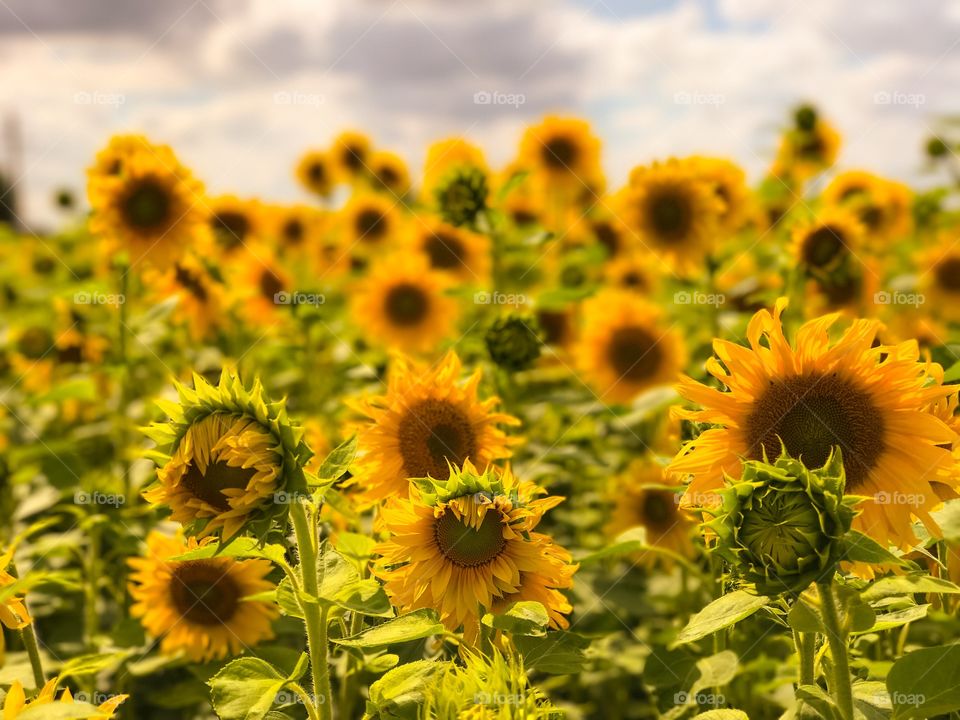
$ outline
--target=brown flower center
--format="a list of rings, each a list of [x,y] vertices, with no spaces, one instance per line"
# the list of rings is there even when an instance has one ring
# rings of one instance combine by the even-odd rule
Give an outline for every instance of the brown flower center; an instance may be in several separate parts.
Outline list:
[[[607,357],[610,364],[619,377],[631,382],[640,382],[654,377],[661,366],[662,354],[658,344],[658,339],[645,329],[638,327],[625,327],[614,331],[607,348]]]
[[[607,251],[608,258],[614,257],[618,254],[620,247],[620,239],[619,235],[612,225],[606,221],[599,221],[594,223],[593,228],[594,234],[597,240]]]
[[[790,455],[801,460],[808,468],[817,469],[825,464],[833,447],[838,446],[842,451],[848,491],[856,489],[866,478],[885,448],[885,430],[882,416],[869,394],[850,381],[834,372],[828,375],[814,373],[773,380],[754,403],[753,411],[747,418],[745,430],[749,444],[748,455],[754,459],[762,459],[763,453],[771,460],[780,455],[781,441]]]
[[[679,188],[667,187],[651,194],[647,202],[646,211],[652,229],[658,236],[669,241],[680,241],[686,236],[692,224],[692,210],[690,198]]]
[[[454,404],[444,400],[426,399],[410,407],[400,422],[398,434],[399,448],[407,477],[416,478],[428,476],[439,479],[446,479],[449,475],[448,462],[460,468],[466,459],[475,459],[477,448],[476,434],[466,414]]]
[[[429,299],[421,287],[410,283],[400,283],[389,290],[385,299],[384,308],[389,319],[395,325],[403,327],[409,327],[418,325],[427,317],[429,309]]]
[[[802,247],[802,254],[803,260],[807,265],[818,268],[822,268],[828,265],[840,256],[847,250],[842,231],[832,226],[827,225],[818,228],[805,237]]]
[[[646,528],[660,534],[670,530],[676,522],[677,512],[676,495],[667,490],[657,489],[646,489],[640,499],[640,515],[642,523]]]
[[[135,182],[128,190],[121,203],[121,214],[128,225],[141,230],[154,230],[165,225],[169,218],[171,206],[171,198],[166,188],[154,178],[148,177]]]
[[[186,268],[179,264],[175,265],[175,279],[178,285],[188,291],[189,293],[202,302],[208,298],[208,294],[203,284],[199,275]]]
[[[366,209],[357,214],[355,225],[356,231],[359,239],[366,242],[377,242],[383,239],[388,229],[388,225],[385,217],[380,211],[373,209]]]
[[[252,468],[243,468],[230,466],[219,460],[208,463],[206,473],[201,473],[197,466],[191,462],[181,481],[182,485],[195,497],[205,502],[219,511],[224,512],[231,510],[228,499],[222,490],[231,489],[245,489],[256,471]]]
[[[274,301],[276,295],[284,290],[284,286],[283,282],[278,275],[268,268],[264,268],[260,274],[259,281],[259,289],[262,296],[269,301]]]
[[[288,245],[299,245],[303,240],[305,233],[303,222],[297,218],[291,218],[284,223],[282,233],[284,239]]]
[[[465,254],[465,249],[462,242],[450,233],[433,233],[424,247],[432,267],[447,270],[458,269],[464,265],[463,259]]]
[[[192,623],[204,626],[215,626],[227,624],[239,608],[241,590],[234,579],[228,574],[220,563],[213,563],[203,560],[179,562],[173,572],[170,587],[170,595],[174,605],[181,616]]]
[[[242,244],[250,230],[250,222],[244,213],[233,211],[225,211],[214,215],[212,225],[218,244],[227,249],[233,249]]]
[[[475,567],[486,565],[500,555],[507,544],[503,534],[503,522],[498,511],[490,510],[484,515],[479,527],[471,527],[455,515],[451,510],[447,509],[441,517],[437,519],[434,525],[435,541],[441,553],[451,562],[461,567]]]
[[[948,291],[953,292],[960,292],[960,257],[952,257],[939,262],[935,267],[935,276],[938,285]]]
[[[543,148],[542,157],[545,164],[549,167],[556,170],[570,170],[576,162],[578,155],[578,149],[576,144],[572,139],[562,136],[558,136],[550,139],[543,144]]]

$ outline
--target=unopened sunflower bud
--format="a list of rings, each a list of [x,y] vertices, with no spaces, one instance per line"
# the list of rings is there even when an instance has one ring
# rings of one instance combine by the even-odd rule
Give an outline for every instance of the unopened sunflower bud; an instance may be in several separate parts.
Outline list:
[[[832,577],[841,555],[841,539],[849,531],[855,514],[855,499],[843,497],[845,478],[839,451],[835,451],[826,464],[818,470],[810,471],[799,461],[783,455],[772,464],[761,461],[746,461],[741,479],[720,492],[722,505],[714,520],[707,524],[718,536],[717,552],[733,564],[748,581],[755,583],[758,592],[764,594],[799,593],[812,583]]]
[[[813,106],[804,104],[798,107],[794,112],[794,119],[797,130],[807,132],[812,131],[816,126],[818,118],[817,110]]]
[[[473,166],[462,166],[455,169],[442,180],[436,188],[435,195],[440,212],[444,219],[456,226],[472,226],[478,214],[486,208],[488,188],[486,175],[481,169]]]
[[[513,314],[498,318],[487,331],[484,339],[489,354],[494,363],[505,369],[515,371],[529,368],[540,356],[542,341],[535,320],[529,316]]]

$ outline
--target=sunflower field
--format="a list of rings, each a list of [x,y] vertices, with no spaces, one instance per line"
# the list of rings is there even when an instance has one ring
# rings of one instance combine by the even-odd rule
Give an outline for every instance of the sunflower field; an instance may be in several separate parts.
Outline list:
[[[0,679],[2,720],[80,719],[189,720],[800,719],[960,718],[960,416],[960,220],[951,186],[921,192],[866,170],[836,170],[842,140],[823,112],[804,104],[788,115],[764,180],[752,184],[733,159],[679,156],[635,167],[621,186],[609,186],[600,162],[601,140],[582,118],[550,115],[523,131],[510,164],[492,168],[482,149],[462,137],[435,141],[417,170],[358,130],[304,153],[293,168],[304,202],[210,194],[176,149],[146,135],[116,135],[90,160],[85,183],[90,212],[74,212],[53,234],[24,233],[11,212],[0,223],[0,374]],[[950,167],[953,149],[937,139],[926,149],[929,163]]]

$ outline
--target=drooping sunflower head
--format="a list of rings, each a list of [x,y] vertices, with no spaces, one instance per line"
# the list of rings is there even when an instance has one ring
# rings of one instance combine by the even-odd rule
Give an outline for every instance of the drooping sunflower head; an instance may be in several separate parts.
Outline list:
[[[520,145],[520,164],[544,176],[547,182],[570,184],[575,187],[602,185],[602,172],[600,168],[600,141],[592,132],[588,122],[582,119],[548,116],[539,124],[527,128]]]
[[[704,496],[722,486],[724,476],[741,477],[742,461],[778,457],[782,449],[812,470],[827,463],[835,446],[841,449],[848,493],[868,497],[854,526],[881,542],[907,546],[915,541],[911,517],[931,522],[929,512],[941,502],[930,483],[957,484],[950,453],[942,444],[954,442],[955,433],[929,411],[930,404],[950,392],[941,385],[942,371],[939,366],[920,362],[916,341],[890,346],[874,344],[880,325],[877,320],[856,320],[833,342],[828,332],[840,316],[830,314],[807,322],[797,331],[794,345],[785,337],[781,320],[787,301],[779,300],[772,314],[765,309],[755,314],[747,329],[748,348],[724,340],[714,340],[714,357],[707,362],[707,370],[727,389],[726,393],[685,378],[677,388],[682,396],[704,407],[696,411],[679,411],[684,418],[718,425],[685,445],[669,467],[681,480],[690,480],[688,495]],[[915,503],[885,503],[886,493],[907,493]]]
[[[855,514],[856,499],[844,496],[844,470],[839,451],[832,452],[824,465],[813,471],[797,460],[783,454],[774,461],[748,461],[744,465],[742,478],[730,480],[731,485],[721,492],[722,504],[713,520],[707,525],[717,536],[716,551],[732,563],[747,580],[755,583],[758,593],[771,595],[800,593],[812,583],[831,579],[843,554],[842,540],[851,527]]]
[[[161,651],[166,654],[183,653],[193,661],[200,662],[236,655],[266,639],[273,638],[272,621],[280,614],[275,604],[247,598],[273,589],[273,584],[265,578],[271,570],[270,562],[262,559],[239,560],[224,556],[214,556],[215,545],[210,537],[202,541],[190,537],[187,541],[153,531],[147,538],[147,555],[127,560],[133,571],[130,577],[129,590],[134,600],[130,615],[138,618],[150,634],[161,639]]]
[[[559,590],[571,586],[573,570],[568,552],[557,546],[549,536],[534,531],[544,514],[563,500],[559,497],[541,497],[545,491],[531,483],[518,481],[510,471],[491,467],[482,472],[466,461],[461,469],[450,467],[446,478],[423,480],[416,484],[408,498],[396,498],[384,507],[381,521],[390,538],[376,548],[382,558],[375,571],[385,582],[385,589],[394,605],[404,611],[427,607],[436,608],[448,630],[462,629],[468,644],[477,636],[480,616],[507,598],[515,602],[527,587],[537,590],[537,600],[544,603],[555,627],[562,627],[562,614],[570,609]]]
[[[581,333],[574,351],[578,366],[603,402],[629,402],[644,390],[673,383],[683,366],[685,354],[681,340],[674,331],[661,325],[659,312],[656,307],[631,293],[621,291],[607,290],[584,303]]]
[[[262,239],[266,230],[264,209],[258,201],[241,199],[232,195],[222,195],[211,199],[208,203],[209,211],[208,224],[217,247],[224,258],[237,258],[248,244]]]
[[[197,374],[193,375],[193,388],[177,384],[179,401],[157,403],[170,416],[168,421],[151,425],[145,432],[158,446],[151,456],[158,465],[157,481],[143,493],[147,501],[170,507],[173,519],[204,537],[218,532],[225,540],[244,530],[260,537],[270,529],[272,520],[283,516],[285,505],[274,502],[276,492],[292,493],[305,491],[304,465],[312,454],[303,441],[303,430],[289,420],[283,403],[269,403],[258,380],[250,389],[245,388],[238,378],[224,370],[216,387]]]
[[[427,202],[434,202],[436,186],[443,179],[455,168],[465,166],[478,168],[485,175],[489,175],[490,169],[486,161],[484,153],[481,148],[462,137],[452,137],[434,142],[428,147],[424,164],[421,192],[422,199]]]
[[[491,264],[491,254],[490,241],[486,235],[473,232],[466,228],[460,228],[428,215],[416,216],[411,223],[410,234],[410,244],[415,251],[426,256],[432,269],[448,274],[452,277],[470,284],[482,284],[489,276]]]
[[[701,270],[704,257],[712,248],[716,240],[725,204],[716,192],[714,184],[698,174],[690,162],[672,159],[666,162],[635,168],[631,174],[629,186],[623,190],[618,199],[624,220],[637,236],[641,245],[661,258],[683,275]]]
[[[367,176],[369,172],[369,160],[371,152],[371,143],[369,137],[362,133],[355,131],[345,131],[335,137],[328,152],[334,177],[340,181],[352,184]]]
[[[481,378],[479,371],[461,383],[462,364],[451,351],[433,368],[421,366],[397,355],[390,368],[387,395],[354,403],[355,408],[369,420],[358,432],[360,458],[354,470],[357,481],[371,499],[408,495],[411,478],[447,478],[449,463],[460,467],[468,460],[482,467],[511,456],[511,448],[517,441],[507,437],[499,425],[519,425],[519,420],[495,410],[498,398],[479,399],[478,388]]]
[[[484,339],[488,354],[495,364],[509,371],[523,370],[532,366],[540,356],[543,343],[540,330],[533,315],[511,313],[497,318],[486,331]]]
[[[825,273],[840,266],[851,253],[856,253],[862,243],[864,233],[863,227],[855,216],[844,210],[823,211],[819,216],[799,225],[794,229],[792,237],[794,259],[811,274]]]
[[[92,232],[105,238],[112,248],[127,250],[134,265],[140,261],[163,266],[169,265],[189,250],[196,249],[203,239],[203,186],[176,158],[170,149],[158,148],[125,154],[117,174],[100,174],[92,171],[88,185],[88,193],[92,209],[90,228]]]
[[[127,699],[129,695],[116,695],[95,707],[79,698],[75,699],[69,688],[65,688],[58,699],[56,696],[60,678],[56,677],[47,682],[35,697],[28,701],[22,683],[18,680],[14,680],[4,699],[2,711],[4,720],[14,720],[28,714],[30,718],[52,717],[63,718],[72,717],[97,718],[97,720],[110,720],[114,715],[118,707]],[[71,708],[48,707],[41,711],[37,709],[43,706],[62,706],[71,704]]]
[[[308,150],[299,160],[295,171],[296,177],[302,187],[320,198],[326,198],[332,193],[334,185],[333,173],[329,156],[322,150]]]
[[[615,537],[633,528],[642,527],[645,532],[645,540],[648,545],[663,548],[681,556],[692,557],[697,552],[692,537],[692,531],[696,524],[692,515],[679,505],[679,494],[677,488],[669,486],[661,466],[650,459],[640,459],[631,463],[625,473],[616,477],[609,487],[608,496],[612,504],[611,516],[606,529],[610,537]],[[640,559],[651,564],[664,556],[645,552]]]
[[[452,281],[448,275],[432,270],[422,256],[405,256],[399,257],[386,257],[375,263],[360,284],[352,299],[352,311],[358,327],[362,329],[365,337],[373,344],[406,352],[428,352],[437,350],[443,340],[451,336],[458,317],[458,306],[455,299],[445,294]]]
[[[772,171],[774,175],[783,178],[793,178],[801,182],[832,166],[836,160],[841,141],[839,133],[811,107],[808,106],[795,114],[793,127],[783,134]]]
[[[387,151],[378,151],[371,154],[369,160],[369,170],[371,174],[371,184],[374,189],[399,197],[403,197],[410,191],[411,185],[410,173],[406,163],[400,156],[395,153]]]

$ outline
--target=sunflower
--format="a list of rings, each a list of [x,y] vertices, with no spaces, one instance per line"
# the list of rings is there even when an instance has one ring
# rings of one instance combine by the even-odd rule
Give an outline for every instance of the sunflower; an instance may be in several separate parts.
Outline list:
[[[820,273],[827,272],[841,265],[852,253],[856,253],[862,242],[864,229],[856,216],[843,209],[825,210],[809,222],[799,224],[792,232],[792,251],[796,262],[811,273]]]
[[[840,135],[833,126],[821,119],[815,118],[810,127],[800,127],[792,129],[783,135],[772,170],[773,175],[784,178],[795,178],[801,182],[831,167],[836,161],[841,141]]]
[[[344,131],[334,139],[328,152],[333,177],[337,180],[351,185],[369,174],[369,160],[371,152],[371,143],[369,137],[357,131]]]
[[[411,224],[411,246],[413,250],[426,256],[432,269],[448,274],[460,281],[472,284],[482,283],[489,277],[491,266],[491,251],[489,238],[485,235],[451,225],[433,216],[417,216]]]
[[[721,229],[730,235],[741,229],[748,220],[753,210],[753,200],[746,181],[746,175],[738,165],[727,159],[708,157],[696,157],[689,159],[698,174],[712,184],[715,192],[724,205],[719,218]]]
[[[88,170],[88,180],[94,180],[118,176],[122,174],[126,161],[130,158],[142,154],[153,155],[171,152],[167,146],[159,146],[150,141],[146,136],[138,134],[113,135],[108,142],[107,146],[97,152],[93,164]]]
[[[725,340],[714,340],[715,357],[708,360],[707,370],[729,390],[725,393],[684,377],[677,389],[683,397],[702,406],[701,410],[680,412],[686,419],[719,424],[683,447],[668,470],[690,482],[686,495],[701,498],[722,487],[724,475],[739,479],[743,460],[780,456],[781,446],[813,470],[824,464],[835,446],[842,450],[847,493],[866,497],[854,526],[882,542],[908,547],[916,540],[911,524],[911,516],[932,524],[929,513],[940,501],[931,484],[958,484],[949,447],[956,439],[956,434],[927,408],[951,392],[941,385],[942,371],[939,366],[920,362],[916,341],[890,346],[874,345],[880,321],[856,319],[836,342],[831,342],[828,332],[839,317],[831,314],[807,322],[796,332],[794,348],[784,336],[781,317],[787,303],[781,298],[771,313],[765,309],[755,314],[748,326],[749,349]],[[908,495],[915,503],[883,502],[884,495]]]
[[[235,289],[242,312],[253,326],[266,326],[271,327],[276,323],[278,307],[289,303],[289,295],[294,286],[292,278],[269,250],[261,245],[251,246],[242,254],[242,261],[235,263],[234,274],[236,278]]]
[[[823,191],[822,198],[825,205],[835,207],[844,207],[858,216],[866,231],[867,237],[873,241],[883,241],[901,237],[909,232],[912,223],[911,212],[912,195],[907,187],[864,171],[855,170],[838,174]]]
[[[806,282],[804,297],[804,310],[806,318],[829,312],[840,312],[853,317],[860,317],[869,312],[875,312],[877,303],[881,276],[876,262],[871,259],[863,260],[856,256],[850,254],[837,266],[826,272],[811,273]]]
[[[553,627],[566,627],[566,619],[560,619],[570,606],[557,590],[571,587],[573,570],[569,555],[547,535],[534,531],[545,513],[564,500],[560,497],[541,497],[546,492],[530,482],[519,482],[508,469],[489,468],[481,473],[468,461],[461,470],[450,468],[447,479],[427,481],[413,488],[409,498],[396,497],[383,508],[382,525],[390,537],[376,549],[382,557],[375,570],[393,604],[404,612],[426,607],[437,609],[445,626],[452,632],[462,628],[467,644],[477,639],[481,615],[519,597],[535,597],[547,607]]]
[[[952,321],[960,321],[960,245],[951,236],[946,236],[934,247],[920,254],[918,265],[920,271],[919,284],[924,300],[924,304],[929,304],[934,315]]]
[[[55,699],[59,678],[53,678],[47,682],[34,699],[27,701],[22,683],[18,680],[13,681],[4,699],[2,711],[3,720],[15,720],[27,711],[34,719],[42,716],[35,708],[46,705],[79,704],[75,701],[69,688],[65,688],[59,699]],[[66,709],[61,713],[55,708],[47,708],[43,713],[49,713],[49,717],[65,718],[72,717],[94,717],[98,720],[107,720],[114,717],[117,707],[127,699],[128,695],[115,695],[97,707],[99,714],[89,715],[86,708]]]
[[[680,273],[687,274],[700,270],[704,258],[712,249],[718,234],[720,219],[725,206],[712,184],[699,176],[689,162],[672,159],[664,163],[656,163],[648,167],[639,167],[632,170],[629,186],[618,196],[623,218],[644,247],[661,257]]]
[[[179,561],[172,558],[206,547],[214,538],[184,540],[152,531],[147,538],[148,555],[127,560],[133,571],[130,577],[129,591],[134,601],[130,611],[154,637],[161,637],[161,651],[168,655],[182,651],[193,661],[200,662],[237,655],[274,635],[270,624],[280,614],[274,603],[245,598],[272,590],[275,586],[265,578],[272,571],[269,561],[261,559],[237,560],[231,557],[217,556]]]
[[[638,252],[624,253],[604,266],[603,274],[608,287],[647,296],[654,295],[659,285],[659,277],[654,268],[650,258],[645,254]]]
[[[280,249],[284,252],[296,253],[313,250],[320,241],[324,226],[327,213],[304,204],[295,204],[288,206],[279,206],[272,208],[269,214],[272,226],[272,235],[279,243]]]
[[[488,166],[482,148],[460,137],[455,137],[434,142],[428,147],[422,177],[421,197],[426,201],[431,202],[434,197],[437,185],[457,167],[473,167],[479,169],[485,176],[491,174]]]
[[[388,192],[398,197],[403,197],[409,192],[411,185],[410,173],[404,160],[396,153],[385,151],[378,151],[371,154],[369,160],[369,167],[372,185],[375,189]]]
[[[222,195],[208,200],[208,224],[213,237],[223,257],[229,259],[239,256],[244,247],[249,243],[262,239],[266,228],[263,208],[257,200],[244,200],[232,195]]]
[[[202,241],[204,187],[175,157],[171,151],[159,149],[155,152],[140,152],[124,156],[121,171],[113,175],[98,175],[96,170],[91,171],[88,193],[92,211],[89,228],[93,234],[105,237],[111,248],[126,249],[133,264],[141,260],[167,266]]]
[[[410,352],[430,352],[453,333],[459,311],[457,301],[446,293],[452,283],[448,275],[431,270],[426,259],[420,256],[385,257],[373,265],[367,277],[363,279],[352,299],[352,310],[357,326],[364,329],[365,337],[383,346]]]
[[[650,459],[639,459],[632,462],[624,474],[618,477],[610,486],[608,495],[612,503],[611,516],[606,528],[608,534],[612,539],[633,528],[642,527],[645,531],[645,541],[647,545],[664,549],[684,557],[694,557],[696,550],[692,538],[692,532],[697,524],[693,516],[679,505],[679,495],[676,488],[669,486],[664,476],[663,468]],[[639,558],[646,563],[654,562],[659,556],[655,553],[645,553]]]
[[[31,623],[32,619],[26,607],[24,599],[16,594],[0,602],[0,623],[7,628],[14,630],[22,629]],[[0,589],[15,583],[16,578],[7,571],[12,562],[15,548],[11,547],[0,556]],[[3,643],[3,633],[0,629],[0,657],[2,657]]]
[[[518,425],[520,420],[494,409],[499,402],[497,398],[478,399],[478,391],[481,375],[479,370],[464,382],[459,382],[463,365],[452,350],[433,369],[420,366],[401,356],[396,356],[390,368],[386,395],[353,402],[351,406],[369,420],[358,431],[359,459],[354,469],[357,482],[371,499],[407,496],[410,478],[442,478],[448,476],[448,463],[459,466],[468,460],[482,467],[511,456],[511,446],[519,441],[508,438],[498,425]]]
[[[520,164],[545,178],[549,184],[572,184],[577,186],[584,184],[602,191],[603,175],[600,166],[600,140],[592,133],[589,123],[583,119],[552,116],[548,116],[538,125],[528,126],[520,143]]]
[[[306,190],[322,198],[327,198],[333,192],[333,174],[330,165],[330,159],[325,152],[318,150],[309,150],[299,159],[295,173],[297,179]]]
[[[191,337],[195,340],[207,338],[224,323],[223,285],[213,277],[204,265],[189,253],[176,262],[172,267],[162,270],[151,270],[143,274],[144,285],[150,289],[153,296],[159,301],[176,296],[177,306],[173,314],[174,321],[187,325]]]
[[[375,250],[382,253],[385,248],[396,245],[390,242],[399,238],[404,227],[403,218],[397,206],[396,200],[391,199],[384,195],[366,192],[354,194],[339,213],[339,223],[341,228],[342,242],[352,251],[368,252]]]
[[[169,421],[152,425],[144,431],[159,446],[151,455],[158,465],[157,481],[142,494],[146,500],[171,507],[173,520],[191,526],[191,534],[204,536],[219,532],[228,539],[252,522],[268,527],[272,519],[283,512],[285,505],[274,503],[274,493],[282,491],[292,493],[305,491],[305,479],[302,469],[311,454],[303,440],[303,430],[289,421],[282,403],[268,403],[259,381],[249,390],[224,368],[217,386],[212,385],[197,374],[193,378],[194,389],[178,384],[179,403],[163,403],[162,407],[170,416]]]
[[[661,327],[659,310],[634,294],[622,291],[607,290],[584,302],[582,330],[574,351],[578,366],[598,394],[600,401],[628,403],[643,391],[656,386],[668,385],[676,379],[684,363],[685,352],[680,337],[672,330]]]
[[[575,325],[575,314],[573,306],[560,308],[543,306],[536,309],[535,314],[536,323],[542,334],[544,344],[556,349],[567,349],[574,341],[576,332]]]

